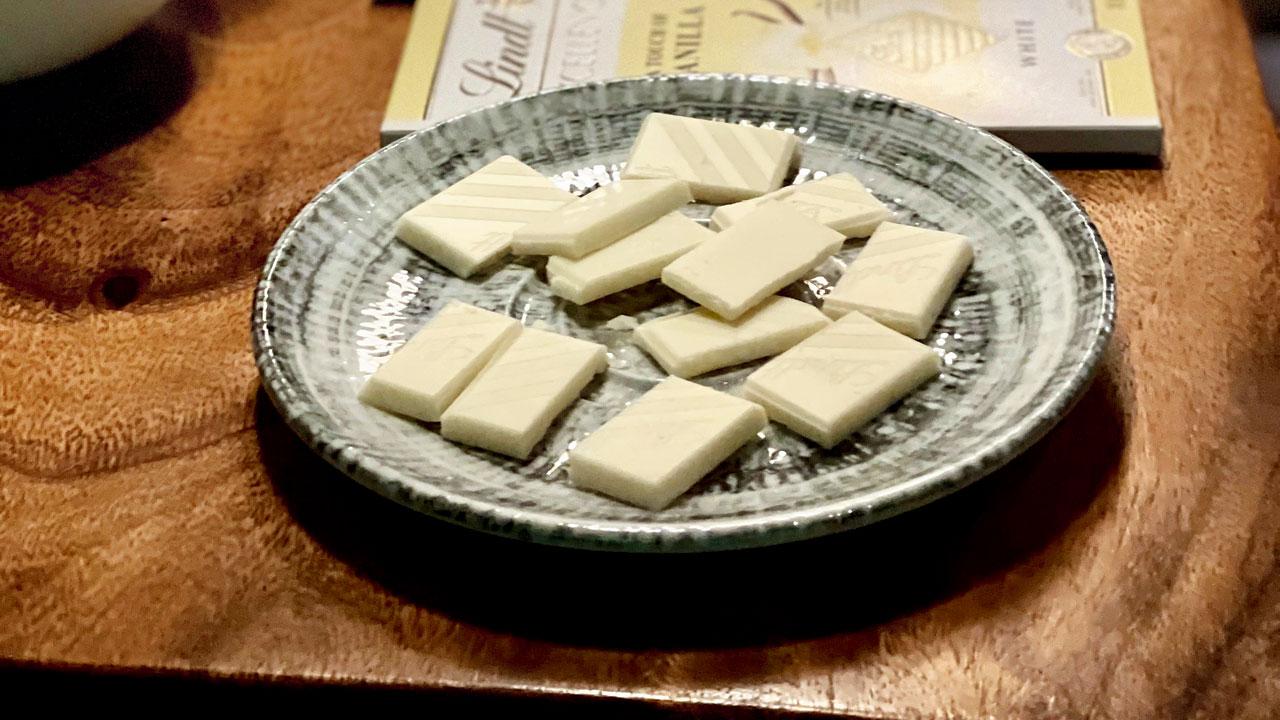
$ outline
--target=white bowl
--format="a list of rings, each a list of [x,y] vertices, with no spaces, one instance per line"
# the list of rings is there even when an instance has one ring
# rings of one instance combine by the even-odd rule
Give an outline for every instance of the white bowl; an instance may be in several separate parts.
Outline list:
[[[114,43],[141,25],[161,7],[166,0],[3,0],[0,4],[0,82],[7,82],[35,75],[83,58]]]

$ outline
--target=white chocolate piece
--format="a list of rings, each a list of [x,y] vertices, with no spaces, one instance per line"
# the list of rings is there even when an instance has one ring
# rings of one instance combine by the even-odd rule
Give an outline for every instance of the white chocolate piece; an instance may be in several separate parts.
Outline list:
[[[602,345],[532,328],[524,328],[512,344],[491,361],[443,414],[441,432],[445,438],[524,460],[545,434],[553,420],[575,400],[594,375],[607,368],[606,349]]]
[[[624,178],[674,177],[688,182],[695,201],[722,204],[748,199],[778,189],[799,160],[799,141],[795,135],[776,130],[652,112],[644,119],[623,173]]]
[[[599,492],[650,510],[661,510],[760,432],[768,424],[764,410],[757,404],[677,378],[667,378],[569,450],[568,477],[578,486]]]
[[[662,216],[691,201],[688,186],[682,181],[670,179],[624,180],[601,187],[552,213],[515,231],[511,248],[518,254],[554,255],[577,259],[605,247],[653,222]]]
[[[774,355],[784,351],[830,324],[830,320],[817,308],[799,300],[774,295],[733,321],[727,321],[702,308],[680,314],[659,318],[642,324],[634,333],[636,343],[654,357],[663,368],[673,375],[684,378]]]
[[[580,305],[658,278],[663,268],[676,258],[691,250],[714,233],[677,211],[668,214],[623,238],[578,260],[555,256],[549,257],[546,267],[549,287],[553,293]]]
[[[740,223],[708,240],[671,263],[662,272],[662,282],[683,295],[728,320],[735,319],[767,297],[800,278],[840,248],[845,238],[839,233],[815,222],[780,203],[767,203],[745,217]]]
[[[871,234],[878,225],[891,217],[891,212],[881,203],[850,173],[839,173],[819,179],[781,189],[760,197],[720,207],[711,216],[710,224],[713,229],[724,230],[739,221],[762,203],[775,201],[787,205],[798,212],[837,231],[848,237],[865,237]]]
[[[926,339],[944,305],[974,258],[972,248],[965,236],[885,222],[881,225],[824,300],[823,311],[836,319],[856,309],[890,328],[917,339]]]
[[[409,211],[398,220],[396,234],[402,241],[460,277],[466,278],[482,267],[507,254],[514,230],[576,199],[574,195],[558,188],[549,180],[531,168],[510,156],[502,156]]]
[[[852,312],[769,362],[747,377],[743,387],[744,396],[763,405],[772,419],[827,448],[832,447],[923,383],[937,376],[942,368],[939,356],[924,345],[901,335],[856,312]]]
[[[638,327],[639,323],[633,316],[624,314],[613,317],[605,323],[605,328],[616,331],[633,331]]]
[[[361,401],[385,410],[429,422],[439,421],[442,414],[492,357],[513,340],[520,331],[520,324],[515,319],[452,300],[416,334],[390,357],[365,383],[358,396]]]

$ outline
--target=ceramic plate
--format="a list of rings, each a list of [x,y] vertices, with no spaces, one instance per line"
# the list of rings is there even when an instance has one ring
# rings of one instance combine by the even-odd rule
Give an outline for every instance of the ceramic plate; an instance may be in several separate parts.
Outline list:
[[[798,540],[863,525],[927,503],[990,473],[1041,436],[1067,411],[1090,379],[1114,323],[1114,279],[1104,246],[1079,204],[1039,165],[992,135],[935,111],[876,93],[794,80],[722,75],[685,75],[592,83],[488,107],[415,133],[371,155],[322,191],[289,226],[268,259],[255,299],[252,322],[256,356],[266,389],[287,421],[318,453],[356,480],[398,502],[455,523],[534,542],[629,551],[692,551],[748,547]],[[512,154],[578,194],[616,179],[644,116],[655,111],[780,128],[804,138],[804,156],[797,182],[841,171],[851,171],[896,212],[898,222],[963,233],[974,241],[977,259],[927,341],[945,361],[943,374],[829,452],[775,424],[661,513],[642,510],[570,486],[565,471],[567,449],[665,376],[612,319],[624,314],[641,321],[685,309],[689,304],[656,283],[581,307],[551,296],[540,262],[515,260],[462,281],[395,240],[392,224],[401,213],[502,154]],[[433,428],[381,412],[357,402],[357,391],[367,376],[449,299],[456,299],[609,346],[611,366],[556,423],[528,462],[519,462],[444,441]],[[816,302],[862,245],[852,240],[842,252],[785,293]],[[699,381],[719,389],[734,389],[758,363],[703,376]],[[713,208],[692,205],[687,213],[705,219]]]

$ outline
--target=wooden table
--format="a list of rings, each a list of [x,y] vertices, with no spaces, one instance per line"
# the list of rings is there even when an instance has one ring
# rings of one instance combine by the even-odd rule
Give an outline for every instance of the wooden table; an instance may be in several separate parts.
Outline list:
[[[247,311],[260,264],[286,222],[320,187],[376,146],[376,129],[408,19],[408,8],[355,1],[190,2],[171,6],[153,28],[85,64],[0,92],[3,121],[0,270],[0,652],[10,665],[408,687],[452,697],[559,698],[661,710],[684,705],[714,715],[758,711],[837,713],[865,717],[1269,717],[1280,703],[1280,241],[1277,231],[1280,146],[1262,97],[1241,13],[1233,0],[1147,2],[1147,21],[1168,139],[1165,169],[1071,170],[1059,174],[1091,210],[1113,253],[1119,284],[1119,328],[1097,382],[1057,431],[1005,471],[950,499],[873,528],[795,547],[699,557],[619,557],[522,546],[430,522],[354,486],[311,456],[263,398],[249,350]]]

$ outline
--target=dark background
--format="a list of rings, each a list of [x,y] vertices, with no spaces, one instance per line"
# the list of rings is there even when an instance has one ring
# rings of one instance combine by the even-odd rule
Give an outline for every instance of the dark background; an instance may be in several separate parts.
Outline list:
[[[1274,114],[1280,117],[1280,0],[1242,0],[1254,30],[1255,52],[1270,106]]]

